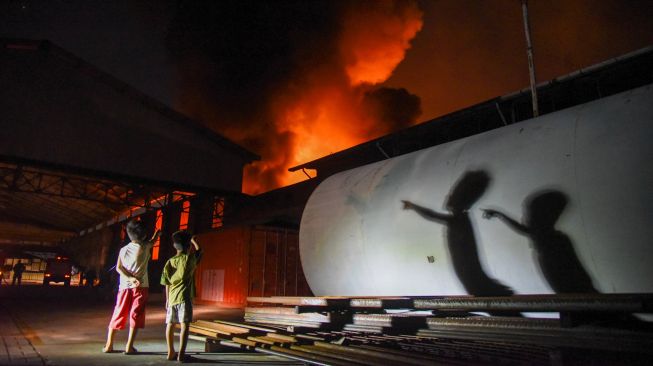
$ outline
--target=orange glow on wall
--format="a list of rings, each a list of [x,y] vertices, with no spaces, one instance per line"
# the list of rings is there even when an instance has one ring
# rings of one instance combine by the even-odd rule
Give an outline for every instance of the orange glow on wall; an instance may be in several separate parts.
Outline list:
[[[180,214],[179,230],[186,230],[188,227],[189,216],[190,210],[190,202],[188,201],[184,201],[182,205],[182,210]]]
[[[198,265],[195,272],[196,302],[208,304],[218,304],[225,307],[246,307],[248,296],[312,296],[301,266],[298,249],[298,232],[293,230],[284,230],[250,227],[230,227],[225,229],[199,234],[198,239],[202,246],[204,252],[202,261]],[[211,277],[216,272],[221,272],[222,276]]]
[[[215,199],[213,206],[212,215],[212,226],[211,224],[212,229],[216,229],[223,226],[223,221],[224,211],[225,199],[221,197]]]
[[[152,260],[158,260],[159,258],[160,243],[161,241],[159,236],[156,241],[153,247],[152,252]],[[161,230],[162,228],[162,224],[163,214],[161,210],[157,210],[155,225],[155,230]]]

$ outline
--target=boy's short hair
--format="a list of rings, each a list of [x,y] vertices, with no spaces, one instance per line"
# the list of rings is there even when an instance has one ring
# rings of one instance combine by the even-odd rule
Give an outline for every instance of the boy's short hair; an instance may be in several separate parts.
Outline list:
[[[185,250],[189,248],[192,235],[183,229],[172,234],[173,245],[175,249],[180,250]]]
[[[147,240],[147,230],[145,226],[142,221],[135,219],[127,223],[126,230],[128,235],[131,241],[138,242],[142,242]]]

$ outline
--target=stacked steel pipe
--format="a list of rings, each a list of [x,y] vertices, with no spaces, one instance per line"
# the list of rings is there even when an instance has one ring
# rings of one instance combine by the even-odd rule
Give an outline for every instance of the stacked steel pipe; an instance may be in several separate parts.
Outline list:
[[[326,365],[416,365],[525,364],[532,365],[592,363],[607,364],[615,363],[648,364],[653,360],[653,326],[632,314],[653,313],[653,294],[617,295],[587,295],[525,295],[500,298],[459,297],[425,298],[260,297],[248,298],[250,306],[245,309],[245,323],[199,321],[191,325],[191,331],[207,343],[208,350],[223,346],[277,355],[309,364]],[[532,315],[560,314],[559,318],[527,317]],[[479,315],[479,311],[494,315]]]

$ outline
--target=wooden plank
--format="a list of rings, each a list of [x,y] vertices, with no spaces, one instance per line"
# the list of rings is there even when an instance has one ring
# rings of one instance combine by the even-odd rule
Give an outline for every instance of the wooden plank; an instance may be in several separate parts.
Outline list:
[[[236,343],[248,346],[254,347],[258,344],[255,341],[243,338],[237,337],[233,337],[231,340]]]
[[[295,336],[281,335],[283,334],[273,333],[269,333],[268,332],[267,337],[281,340],[282,341],[291,343],[295,343],[297,342],[297,338]]]
[[[276,332],[277,330],[275,329],[256,326],[250,324],[238,323],[230,322],[219,320],[214,320],[215,323],[237,326],[257,331],[266,332]]]
[[[215,330],[224,334],[245,334],[250,332],[250,329],[236,325],[222,324],[209,321],[202,320],[198,320],[192,324],[192,325],[210,329]]]
[[[240,332],[230,332],[220,329],[216,329],[195,324],[189,325],[189,331],[199,334],[209,336],[215,338],[224,338],[220,335],[227,336],[231,336],[244,333]]]
[[[224,346],[235,348],[243,350],[253,350],[255,346],[251,346],[244,344],[239,343],[229,340],[221,340],[219,343]]]
[[[189,332],[206,336],[216,339],[218,339],[219,338],[218,333],[212,330],[207,329],[203,328],[190,326],[189,328]]]
[[[261,343],[271,345],[281,345],[293,343],[288,341],[277,338],[266,336],[250,336],[246,339],[259,343]]]

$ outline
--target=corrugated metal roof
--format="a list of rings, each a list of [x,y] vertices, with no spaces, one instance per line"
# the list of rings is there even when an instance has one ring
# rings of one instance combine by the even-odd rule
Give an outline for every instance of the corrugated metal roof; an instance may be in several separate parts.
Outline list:
[[[164,196],[167,192],[165,189],[148,186],[135,186],[127,183],[58,172],[24,165],[0,162],[0,242],[9,243],[55,243],[78,235],[80,231],[115,217],[140,205],[144,205],[148,197]]]
[[[162,197],[172,197],[176,191],[239,195],[241,186],[243,165],[260,158],[253,153],[135,89],[48,41],[0,39],[0,120],[0,244],[20,244],[59,243],[108,221],[126,217],[138,207],[153,207],[153,200]]]

